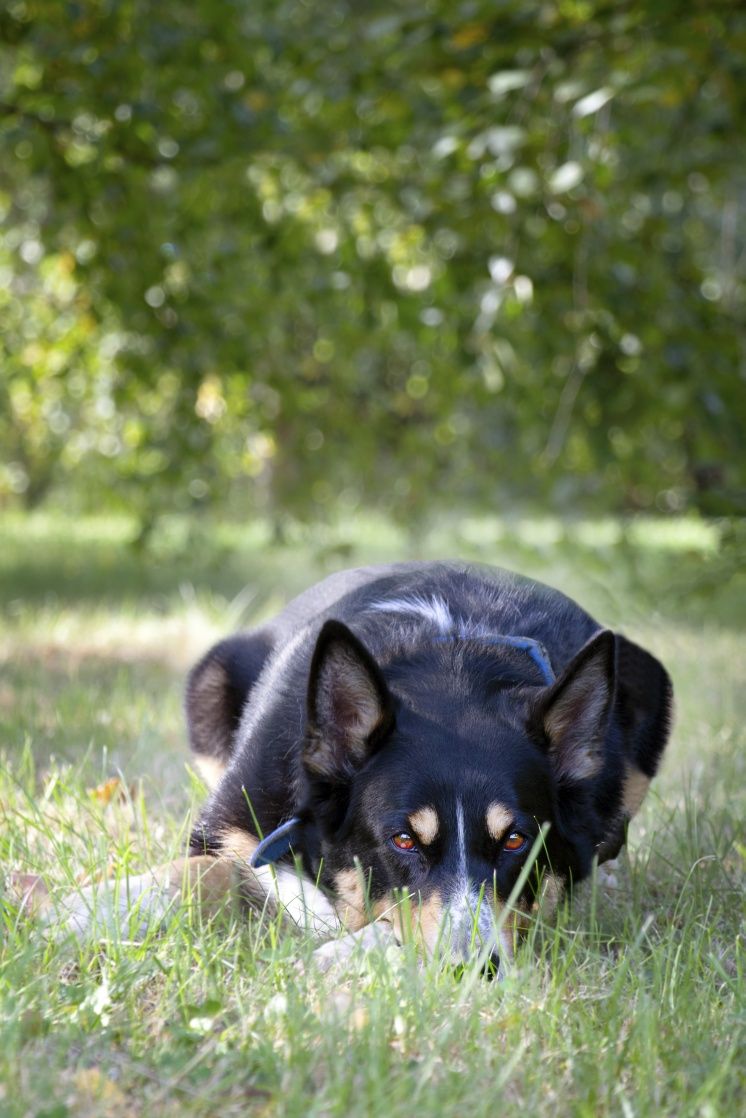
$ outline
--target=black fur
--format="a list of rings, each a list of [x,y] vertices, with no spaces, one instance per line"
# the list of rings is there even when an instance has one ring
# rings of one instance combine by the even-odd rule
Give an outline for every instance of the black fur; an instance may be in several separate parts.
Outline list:
[[[510,811],[512,829],[532,841],[545,821],[551,824],[539,865],[564,883],[586,877],[594,859],[616,855],[625,838],[624,782],[632,775],[654,776],[668,735],[672,692],[668,675],[656,659],[626,638],[603,629],[579,606],[555,590],[504,571],[447,563],[416,563],[341,572],[301,595],[267,626],[218,644],[191,673],[186,696],[192,747],[227,764],[225,774],[208,801],[193,836],[194,853],[218,851],[226,829],[267,833],[297,814],[304,826],[294,846],[309,875],[334,891],[336,873],[359,863],[367,873],[372,901],[397,889],[449,896],[457,857],[454,804],[462,805],[470,881],[492,885],[503,900],[509,894],[523,861],[485,831],[484,814],[495,801]],[[405,856],[392,845],[391,837],[408,829],[408,816],[424,805],[433,805],[441,823],[436,840]],[[545,648],[557,680],[549,686],[527,652],[489,641],[499,634],[532,638]],[[532,875],[522,898],[528,907],[538,878]]]

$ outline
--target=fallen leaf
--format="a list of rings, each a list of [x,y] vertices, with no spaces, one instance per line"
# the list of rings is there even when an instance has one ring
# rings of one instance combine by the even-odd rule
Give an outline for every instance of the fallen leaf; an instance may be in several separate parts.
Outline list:
[[[105,806],[109,804],[113,799],[122,800],[126,799],[126,787],[119,777],[113,777],[94,788],[88,790],[88,795],[93,799]]]

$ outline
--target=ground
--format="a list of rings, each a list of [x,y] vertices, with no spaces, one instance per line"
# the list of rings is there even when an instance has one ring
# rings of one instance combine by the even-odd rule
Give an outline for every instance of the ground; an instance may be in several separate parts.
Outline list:
[[[531,1115],[734,1115],[745,1105],[746,1040],[743,937],[745,876],[746,695],[742,632],[746,604],[743,573],[721,545],[719,527],[690,520],[648,523],[464,520],[410,538],[385,523],[362,519],[342,529],[294,531],[281,547],[266,528],[165,523],[144,556],[127,545],[133,527],[125,520],[5,516],[0,523],[0,749],[0,885],[15,871],[42,873],[53,891],[163,861],[180,852],[204,790],[190,769],[180,708],[184,671],[214,638],[270,612],[311,580],[341,566],[396,557],[464,556],[516,568],[566,590],[603,620],[651,648],[671,670],[677,695],[676,726],[664,768],[631,833],[616,889],[591,882],[551,926],[537,926],[505,983],[420,965],[408,950],[374,953],[326,976],[313,968],[309,941],[226,913],[208,926],[188,912],[167,933],[137,944],[123,936],[83,946],[47,940],[5,893],[0,928],[0,1113],[7,1116],[244,1115],[490,1115],[506,1111]]]

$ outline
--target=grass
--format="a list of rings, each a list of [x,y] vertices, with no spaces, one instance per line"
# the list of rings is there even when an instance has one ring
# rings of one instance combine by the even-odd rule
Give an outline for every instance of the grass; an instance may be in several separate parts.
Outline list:
[[[472,521],[443,525],[415,541],[385,524],[361,520],[351,528],[301,533],[279,547],[263,527],[167,525],[147,557],[129,549],[127,521],[6,517],[0,525],[0,597],[4,622],[0,635],[0,854],[2,869],[42,872],[53,890],[162,862],[179,853],[203,792],[188,768],[180,708],[183,673],[191,660],[218,635],[269,611],[306,583],[339,566],[396,556],[463,555],[519,568],[566,590],[660,655],[672,671],[678,698],[677,724],[664,769],[634,826],[618,890],[591,883],[553,925],[536,927],[508,979],[500,985],[418,963],[408,949],[370,954],[329,977],[308,966],[312,945],[302,936],[280,935],[276,926],[226,914],[210,923],[187,911],[163,934],[136,944],[124,935],[86,946],[48,941],[5,897],[0,928],[0,1113],[6,1116],[122,1115],[489,1115],[506,1110],[532,1115],[734,1115],[745,1107],[746,1046],[743,933],[746,856],[744,793],[746,786],[743,576],[722,548],[717,530],[695,521],[647,524]]]

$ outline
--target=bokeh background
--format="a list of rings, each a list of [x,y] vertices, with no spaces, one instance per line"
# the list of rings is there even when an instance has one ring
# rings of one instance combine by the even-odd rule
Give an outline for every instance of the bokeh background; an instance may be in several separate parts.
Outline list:
[[[727,538],[746,509],[745,202],[746,13],[739,2],[559,0],[413,0],[406,4],[294,0],[76,0],[7,0],[0,14],[0,507],[128,514],[128,536],[145,544],[176,513],[267,522],[278,537],[300,523],[342,523],[357,511],[373,509],[413,531],[442,515],[551,513],[559,517],[690,513],[717,519]]]

